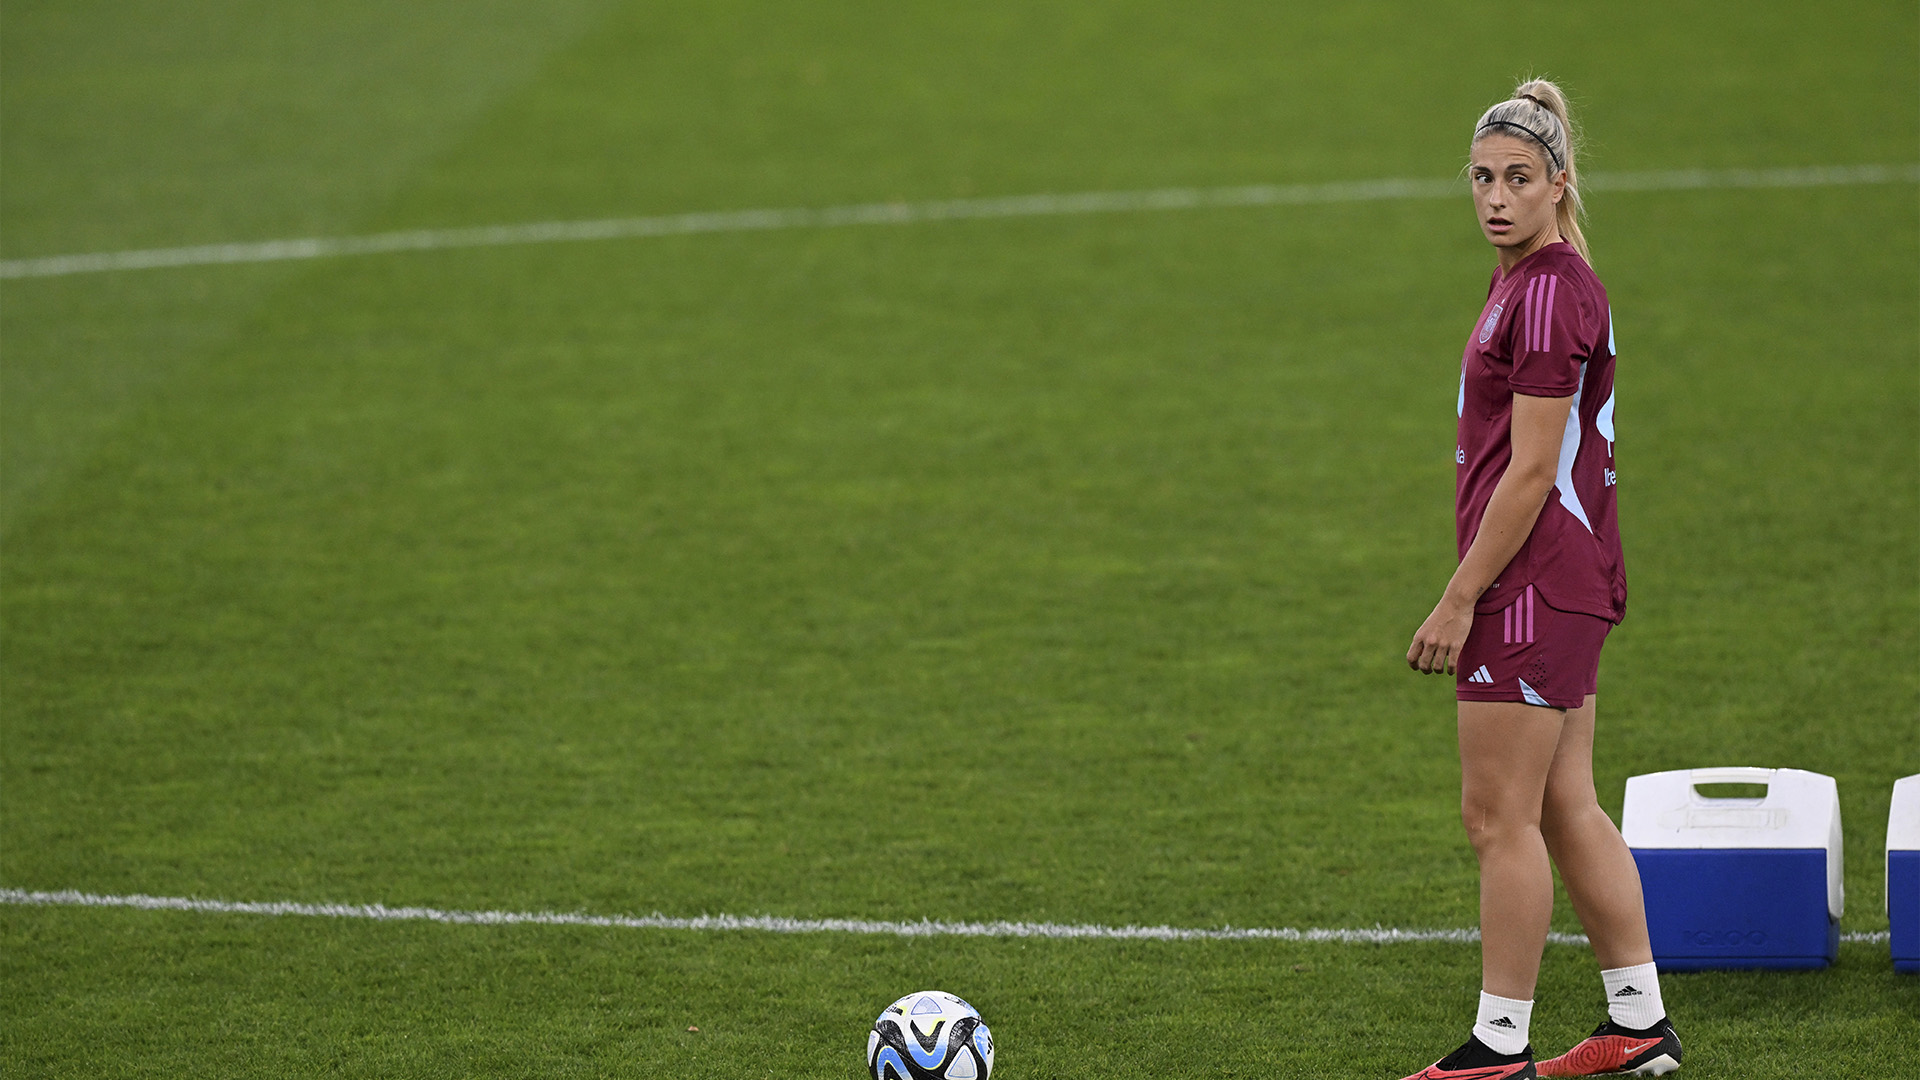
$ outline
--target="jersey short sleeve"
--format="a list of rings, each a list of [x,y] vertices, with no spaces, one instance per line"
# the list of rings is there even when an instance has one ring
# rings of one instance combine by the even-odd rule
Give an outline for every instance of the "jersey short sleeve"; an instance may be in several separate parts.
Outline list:
[[[1513,366],[1507,381],[1512,392],[1537,397],[1567,397],[1579,391],[1583,363],[1591,350],[1586,344],[1594,339],[1591,314],[1583,310],[1584,292],[1552,269],[1529,275],[1511,326]]]

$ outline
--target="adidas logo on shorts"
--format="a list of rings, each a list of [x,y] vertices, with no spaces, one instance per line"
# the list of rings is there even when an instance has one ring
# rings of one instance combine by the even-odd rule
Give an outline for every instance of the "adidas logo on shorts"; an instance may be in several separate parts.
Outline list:
[[[1485,666],[1482,665],[1468,677],[1467,682],[1476,683],[1490,684],[1494,681]]]

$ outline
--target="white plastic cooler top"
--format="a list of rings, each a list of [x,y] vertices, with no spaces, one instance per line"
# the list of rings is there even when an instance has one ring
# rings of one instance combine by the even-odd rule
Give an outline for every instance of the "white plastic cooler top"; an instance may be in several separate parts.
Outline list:
[[[1887,850],[1892,851],[1920,850],[1920,774],[1897,780],[1894,784],[1887,836]]]
[[[1835,779],[1805,770],[1744,767],[1726,767],[1667,771],[1628,778],[1622,816],[1622,834],[1631,849],[1825,849],[1829,913],[1837,919],[1844,911],[1841,816]],[[1718,798],[1702,795],[1695,785],[1731,783],[1766,785],[1766,795],[1758,798]]]

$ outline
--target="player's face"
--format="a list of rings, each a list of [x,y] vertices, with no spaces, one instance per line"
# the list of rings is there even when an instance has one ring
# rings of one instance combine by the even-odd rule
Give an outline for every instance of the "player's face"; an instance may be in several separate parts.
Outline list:
[[[1556,207],[1564,193],[1564,173],[1551,173],[1543,152],[1520,137],[1492,134],[1477,141],[1471,148],[1469,175],[1478,219],[1484,235],[1500,252],[1505,266],[1557,239]]]

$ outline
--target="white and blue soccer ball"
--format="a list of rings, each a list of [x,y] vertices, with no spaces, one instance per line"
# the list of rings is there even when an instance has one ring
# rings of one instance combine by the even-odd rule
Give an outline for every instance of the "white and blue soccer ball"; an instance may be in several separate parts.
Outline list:
[[[993,1036],[977,1011],[963,999],[951,994],[931,990],[912,993],[894,1002],[881,1013],[868,1036],[867,1064],[872,1080],[988,1080],[994,1063]]]

